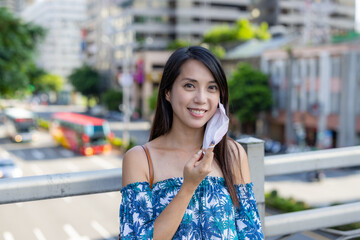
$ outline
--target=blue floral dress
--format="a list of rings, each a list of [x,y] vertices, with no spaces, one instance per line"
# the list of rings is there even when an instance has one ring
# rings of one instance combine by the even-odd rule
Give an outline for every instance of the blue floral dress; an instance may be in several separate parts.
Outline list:
[[[249,183],[244,185],[235,185],[240,204],[240,208],[235,208],[225,184],[224,178],[211,176],[207,176],[200,184],[196,190],[187,208],[183,218],[173,238],[174,240],[196,239],[246,239],[251,240],[264,238],[253,192],[253,184]],[[137,182],[128,185],[121,190],[122,196],[119,215],[120,219],[120,235],[122,240],[139,239],[153,239],[153,234],[154,222],[156,218],[165,208],[177,194],[183,182],[183,178],[171,178],[166,180],[155,183],[151,190],[148,182]]]

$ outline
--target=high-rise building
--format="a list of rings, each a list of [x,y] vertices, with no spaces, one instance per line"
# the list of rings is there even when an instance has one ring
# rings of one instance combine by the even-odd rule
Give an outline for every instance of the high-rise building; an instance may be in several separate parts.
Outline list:
[[[96,0],[87,0],[87,19],[81,24],[82,30],[82,53],[84,62],[94,67],[100,72],[102,79],[100,88],[104,90],[115,84],[110,80],[114,80],[118,65],[116,65],[115,54],[116,45],[113,39],[114,33],[114,20],[119,13],[120,9],[114,2],[113,0],[104,0],[100,1]]]
[[[120,0],[116,2],[122,11],[120,13],[114,21],[114,42],[117,47],[116,52],[117,59],[122,59],[122,66],[126,68],[133,64],[131,62],[133,52],[139,49],[156,50],[165,49],[170,42],[177,39],[185,40],[191,42],[196,42],[200,40],[205,32],[217,24],[227,23],[232,24],[241,18],[251,18],[250,11],[251,1],[247,0],[154,0],[150,1],[136,0]]]
[[[301,33],[305,44],[310,43],[325,43],[330,41],[331,36],[356,30],[356,0],[282,0],[278,0],[279,8],[279,12],[277,22],[279,24],[287,27],[289,31],[294,32]]]
[[[86,26],[87,35],[86,39],[87,47],[87,60],[98,66],[93,59],[93,56],[100,54],[106,55],[105,50],[100,50],[101,46],[107,46],[112,49],[113,69],[125,69],[134,67],[134,54],[140,50],[165,50],[170,42],[177,39],[186,40],[190,42],[195,42],[200,40],[205,32],[215,25],[224,23],[233,24],[237,20],[241,18],[251,18],[250,10],[251,1],[247,0],[149,0],[118,0],[96,1],[90,0],[88,3],[88,20]],[[104,69],[111,66],[103,65],[99,68]]]
[[[8,9],[10,11],[15,14],[19,14],[24,8],[27,4],[32,2],[32,0],[0,0],[0,7],[4,7]]]
[[[43,27],[48,31],[44,42],[39,45],[39,55],[36,59],[37,64],[50,73],[56,74],[61,76],[67,78],[73,69],[80,66],[82,64],[81,53],[81,44],[82,34],[80,24],[82,22],[86,19],[86,0],[43,0],[35,3],[27,8],[21,13],[24,20],[34,23]]]

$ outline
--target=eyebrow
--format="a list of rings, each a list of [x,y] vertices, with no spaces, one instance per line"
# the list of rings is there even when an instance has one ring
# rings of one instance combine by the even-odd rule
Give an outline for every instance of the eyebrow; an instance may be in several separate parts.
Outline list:
[[[184,81],[188,81],[195,82],[199,82],[195,79],[189,78],[184,78],[180,80]],[[217,84],[215,80],[213,80],[208,83],[216,83]]]

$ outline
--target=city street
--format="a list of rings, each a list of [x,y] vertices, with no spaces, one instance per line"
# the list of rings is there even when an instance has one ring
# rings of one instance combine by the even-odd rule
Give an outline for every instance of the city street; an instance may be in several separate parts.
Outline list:
[[[119,225],[118,218],[118,213],[121,197],[119,192],[112,192],[107,193],[38,201],[12,204],[0,205],[0,239],[8,240],[31,239],[43,240],[47,239],[56,240],[117,239]],[[17,164],[23,171],[23,176],[30,176],[48,174],[117,168],[121,167],[121,158],[116,151],[109,155],[102,155],[87,157],[81,156],[74,153],[55,144],[49,134],[45,132],[38,132],[36,141],[29,143],[25,143],[17,144],[10,141],[4,136],[2,127],[0,124],[0,154],[9,154],[14,157]]]
[[[45,105],[35,105],[30,108],[36,115],[43,119],[47,120],[51,120],[51,115],[56,112],[75,112],[79,113],[84,114],[87,108],[83,107],[74,105],[69,106],[59,105],[53,105],[49,106]],[[140,145],[146,143],[149,137],[150,131],[150,123],[146,121],[139,121],[135,122],[129,122],[127,128],[131,137],[130,138],[134,140],[137,145]],[[122,137],[123,132],[126,127],[124,123],[119,121],[109,120],[110,130],[118,137]]]

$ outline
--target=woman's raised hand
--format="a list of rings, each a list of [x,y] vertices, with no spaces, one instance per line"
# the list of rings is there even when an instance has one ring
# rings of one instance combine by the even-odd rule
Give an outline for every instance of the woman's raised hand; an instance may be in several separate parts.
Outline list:
[[[201,182],[212,170],[212,166],[214,154],[213,151],[214,147],[209,147],[205,152],[204,156],[202,150],[201,150],[192,156],[191,158],[186,164],[183,171],[184,179],[184,181],[183,186],[187,188],[189,189],[187,190],[195,191],[197,187]]]

